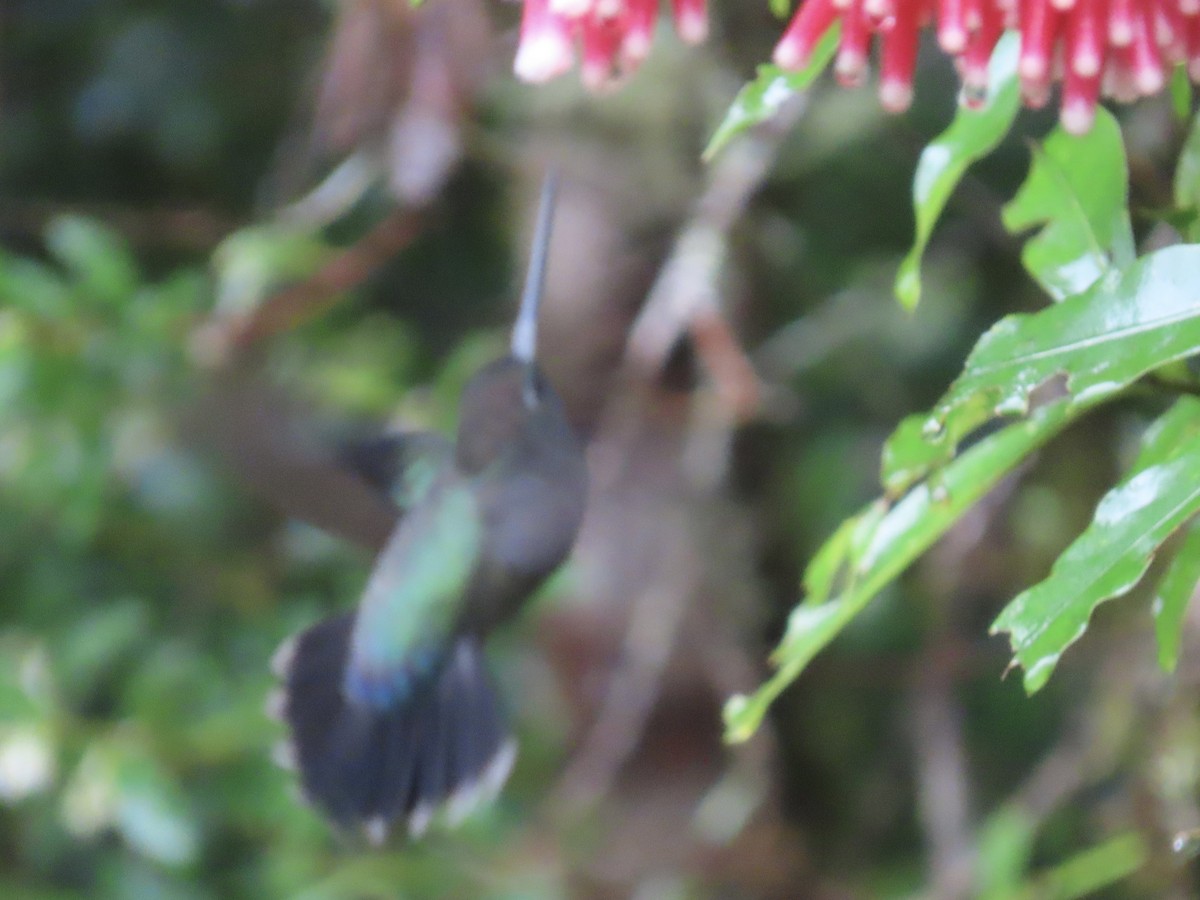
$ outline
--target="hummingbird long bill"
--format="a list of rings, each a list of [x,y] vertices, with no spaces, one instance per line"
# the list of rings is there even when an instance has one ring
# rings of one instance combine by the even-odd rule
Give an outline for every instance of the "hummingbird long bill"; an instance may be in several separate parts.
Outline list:
[[[461,402],[459,427],[454,442],[430,434],[396,435],[378,442],[359,458],[359,473],[402,511],[398,524],[378,556],[357,609],[327,618],[286,641],[272,664],[283,685],[271,705],[290,733],[280,756],[295,767],[304,795],[339,827],[379,844],[398,830],[416,838],[435,820],[455,821],[499,792],[511,769],[517,749],[486,666],[483,645],[491,631],[510,618],[570,553],[584,513],[587,482],[582,443],[567,421],[562,402],[536,363],[537,325],[555,202],[555,180],[551,175],[543,190],[530,268],[508,355],[485,366],[467,385]]]

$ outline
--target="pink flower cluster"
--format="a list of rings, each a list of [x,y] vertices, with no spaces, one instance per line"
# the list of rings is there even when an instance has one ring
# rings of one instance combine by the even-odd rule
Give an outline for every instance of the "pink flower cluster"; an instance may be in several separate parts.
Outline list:
[[[1032,107],[1047,103],[1054,82],[1062,81],[1061,119],[1066,130],[1079,134],[1090,129],[1101,94],[1124,102],[1162,91],[1171,66],[1184,63],[1193,81],[1200,81],[1200,0],[803,0],[774,51],[774,61],[785,70],[806,67],[821,37],[836,21],[842,25],[834,68],[840,82],[855,86],[865,81],[872,42],[879,39],[880,101],[887,110],[902,111],[910,105],[920,30],[935,26],[939,47],[957,61],[967,104],[978,104],[986,97],[988,61],[1004,29],[1017,29],[1021,36],[1019,71],[1023,100]],[[649,53],[660,0],[525,0],[515,71],[524,81],[543,82],[571,69],[580,50],[584,83],[593,89],[605,88],[637,67]],[[686,42],[700,42],[707,36],[706,0],[671,0],[677,31]]]
[[[576,44],[581,49],[583,82],[594,91],[609,86],[635,69],[649,55],[658,14],[659,0],[524,0],[520,40],[514,67],[516,74],[523,80],[540,83],[566,72],[574,65]],[[708,35],[706,0],[671,0],[677,33],[687,43],[701,43]]]
[[[957,60],[967,103],[982,101],[987,88],[987,62],[1004,28],[1016,28],[1021,36],[1018,70],[1024,102],[1038,107],[1047,102],[1053,82],[1062,79],[1061,121],[1068,132],[1079,133],[1089,130],[1100,94],[1126,101],[1156,93],[1165,86],[1168,66],[1185,62],[1192,80],[1200,80],[1200,0],[804,0],[774,51],[775,63],[786,69],[804,68],[823,33],[837,20],[841,21],[841,36],[834,66],[839,80],[856,85],[864,78],[872,36],[880,41],[880,97],[885,109],[903,111],[910,104],[919,30],[936,22],[938,46]]]

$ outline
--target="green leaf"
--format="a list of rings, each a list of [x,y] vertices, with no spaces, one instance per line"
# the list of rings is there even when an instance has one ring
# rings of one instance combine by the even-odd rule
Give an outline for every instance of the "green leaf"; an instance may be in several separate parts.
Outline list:
[[[1024,413],[1033,390],[1056,375],[1066,375],[1066,386],[1075,405],[1090,405],[1116,394],[1145,373],[1194,353],[1200,344],[1200,294],[1195,289],[1196,273],[1200,271],[1200,245],[1172,246],[1143,257],[1122,273],[1112,273],[1087,291],[1037,313],[1007,316],[985,333],[971,353],[960,376],[930,414],[911,417],[902,422],[884,449],[883,484],[894,496],[953,456],[960,440],[995,416]]]
[[[1181,122],[1186,122],[1191,115],[1192,103],[1192,88],[1186,65],[1180,64],[1175,66],[1168,87],[1171,99],[1172,109],[1177,119]]]
[[[87,698],[92,690],[100,686],[118,663],[131,655],[150,629],[150,617],[145,602],[131,598],[123,598],[81,613],[72,627],[56,641],[54,652],[61,689],[71,698]]]
[[[1146,864],[1148,853],[1145,843],[1140,835],[1131,831],[1113,837],[1096,846],[1075,855],[1037,878],[1029,890],[1018,893],[1019,898],[1031,900],[1070,900],[1096,896],[1097,892],[1135,873]]]
[[[829,599],[836,585],[837,578],[843,573],[847,560],[855,549],[862,547],[880,520],[887,512],[887,503],[879,501],[866,508],[862,513],[844,521],[813,557],[806,568],[803,578],[803,584],[806,594],[804,603],[808,605],[820,604]]]
[[[841,592],[836,598],[818,605],[803,603],[791,613],[785,635],[771,657],[779,670],[753,694],[733,696],[725,707],[726,740],[733,742],[745,741],[755,732],[772,701],[799,675],[815,655],[829,643],[883,589],[941,537],[975,503],[1035,449],[1059,432],[1080,411],[1063,401],[1038,410],[1026,420],[1012,424],[975,445],[945,468],[936,481],[919,485],[889,509],[877,501],[837,531],[829,543],[818,552],[805,575],[806,584],[830,585],[835,561],[842,570]]]
[[[1133,238],[1127,211],[1127,167],[1120,128],[1113,115],[1098,107],[1094,125],[1086,135],[1074,136],[1057,127],[1041,148],[1034,146],[1031,172],[1013,200],[1002,210],[1004,225],[1013,233],[1044,224],[1043,231],[1027,240],[1021,255],[1025,266],[1056,301],[1086,290],[1115,264],[1123,268],[1134,260]]]
[[[84,300],[112,304],[125,300],[137,287],[140,280],[135,264],[125,243],[114,234],[93,221],[77,216],[62,216],[53,220],[47,228],[46,242],[53,255],[72,275],[82,290]]]
[[[772,14],[778,18],[783,19],[787,17],[791,8],[790,0],[769,0],[769,8]]]
[[[1187,213],[1189,223],[1184,229],[1187,239],[1195,241],[1200,239],[1200,114],[1193,118],[1192,126],[1179,156],[1174,181],[1174,201],[1176,206]]]
[[[797,72],[787,72],[772,64],[759,65],[755,78],[741,89],[703,152],[703,157],[707,162],[717,155],[733,138],[752,127],[771,119],[781,107],[798,92],[807,88],[825,68],[833,57],[840,35],[840,27],[836,22],[824,35],[815,47],[809,64]]]
[[[1028,867],[1036,834],[1036,821],[1030,813],[1017,804],[1010,803],[1003,806],[989,816],[981,827],[977,841],[978,849],[974,895],[984,900],[1011,900]]]
[[[1138,454],[1131,465],[1129,475],[1135,474],[1152,466],[1178,458],[1181,448],[1186,447],[1186,442],[1200,435],[1200,399],[1188,396],[1179,398],[1172,406],[1146,429],[1141,440]]]
[[[1160,665],[1166,672],[1175,671],[1179,654],[1183,619],[1193,592],[1200,579],[1200,522],[1193,520],[1158,585],[1152,608]],[[1131,470],[1135,472],[1172,459],[1171,453],[1186,445],[1186,441],[1200,432],[1200,399],[1193,397],[1180,397],[1172,407],[1149,427],[1143,437],[1141,450]]]
[[[1009,632],[1015,662],[1025,670],[1024,685],[1030,694],[1044,686],[1065,649],[1081,637],[1096,606],[1129,591],[1145,573],[1160,545],[1200,509],[1200,429],[1165,427],[1149,431],[1140,457],[1125,480],[1106,494],[1097,507],[1092,523],[1056,561],[1048,578],[1019,595],[1001,613],[992,626],[992,633]]]
[[[291,282],[301,280],[317,270],[334,251],[317,236],[299,228],[281,224],[268,224],[239,230],[226,238],[218,247],[212,257],[218,284],[218,304],[222,312],[228,314],[243,314],[252,311],[271,292]]]
[[[951,125],[925,148],[918,163],[913,182],[913,200],[916,223],[916,233],[912,247],[900,265],[894,288],[897,298],[905,308],[912,309],[918,305],[921,290],[920,275],[921,260],[933,230],[953,191],[971,164],[991,152],[1008,132],[1020,107],[1019,81],[1017,77],[1018,35],[1010,32],[1000,39],[989,65],[989,96],[981,109],[959,108]]]
[[[143,856],[165,866],[185,866],[195,861],[200,849],[200,830],[189,800],[176,781],[151,754],[144,736],[130,729],[94,740],[84,754],[63,796],[63,815],[68,829],[79,836],[96,833],[113,826],[132,849]]]
[[[1153,613],[1160,666],[1167,672],[1173,672],[1177,666],[1182,638],[1182,624],[1190,600],[1200,579],[1200,528],[1194,520],[1159,584],[1153,605]]]

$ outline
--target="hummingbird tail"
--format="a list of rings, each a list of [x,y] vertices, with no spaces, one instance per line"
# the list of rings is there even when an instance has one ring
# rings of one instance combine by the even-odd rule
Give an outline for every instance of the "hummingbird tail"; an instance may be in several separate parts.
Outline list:
[[[419,837],[439,811],[452,823],[496,795],[509,775],[515,758],[515,747],[485,665],[482,649],[475,637],[459,636],[444,650],[439,663],[404,700],[382,711],[350,702],[342,691],[354,616],[347,614],[323,620],[286,642],[277,653],[272,665],[284,686],[270,701],[271,711],[290,728],[290,741],[281,745],[280,763],[296,767],[305,796],[340,826],[362,831],[370,842],[380,845],[399,822],[412,837]]]

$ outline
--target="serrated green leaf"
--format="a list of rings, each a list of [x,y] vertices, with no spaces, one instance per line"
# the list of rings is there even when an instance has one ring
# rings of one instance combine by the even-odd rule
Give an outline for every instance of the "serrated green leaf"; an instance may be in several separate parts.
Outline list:
[[[823,36],[815,47],[809,64],[797,72],[788,72],[772,64],[759,65],[754,79],[742,87],[702,154],[703,159],[710,160],[735,137],[750,128],[772,118],[785,102],[798,92],[807,88],[826,67],[834,54],[840,34],[840,27],[836,22]]]
[[[1189,240],[1200,240],[1200,114],[1193,118],[1192,126],[1179,156],[1174,181],[1174,202],[1178,208],[1188,214],[1188,224],[1183,228]]]
[[[1134,260],[1134,246],[1127,208],[1128,180],[1124,146],[1119,126],[1112,114],[1098,107],[1094,125],[1086,135],[1070,135],[1058,126],[1041,147],[1034,146],[1032,169],[1014,199],[1002,210],[1003,225],[1012,233],[1043,225],[1041,232],[1027,240],[1022,251],[1023,264],[1055,301],[1085,291],[1114,265],[1123,269]]]
[[[989,95],[983,107],[975,110],[960,106],[951,125],[923,150],[913,180],[913,199],[915,218],[915,236],[913,245],[900,265],[894,288],[897,299],[907,309],[915,308],[921,298],[920,265],[926,246],[951,194],[971,164],[991,152],[1008,132],[1020,107],[1019,81],[1017,77],[1018,35],[1010,33],[1000,38],[989,65]]]
[[[1170,428],[1150,431],[1140,458],[1126,478],[1100,501],[1091,524],[1056,561],[1048,578],[1017,596],[993,623],[991,633],[1009,632],[1015,662],[1025,670],[1024,685],[1029,694],[1043,687],[1064,651],[1083,635],[1096,605],[1128,592],[1141,579],[1161,544],[1200,510],[1200,429]]]
[[[929,416],[906,418],[889,440],[884,453],[883,483],[894,496],[952,457],[961,439],[995,416],[1024,413],[1032,391],[1056,375],[1064,375],[1073,404],[1091,404],[1112,396],[1149,371],[1195,353],[1200,344],[1200,294],[1195,285],[1200,266],[1200,245],[1168,247],[1140,259],[1121,274],[1113,273],[1087,291],[1037,313],[1007,316],[985,333],[971,353],[960,376]]]
[[[845,558],[841,594],[821,605],[802,603],[791,614],[786,632],[771,658],[779,670],[753,694],[732,697],[725,708],[726,741],[745,741],[755,732],[773,700],[800,675],[809,662],[883,589],[944,534],[971,507],[1030,453],[1058,433],[1081,410],[1061,402],[1041,408],[1025,420],[1012,424],[976,444],[945,468],[935,483],[921,484],[881,515],[882,504],[874,503],[840,529],[813,560],[824,569],[817,579],[805,573],[805,581],[823,584],[829,579],[830,560]]]

